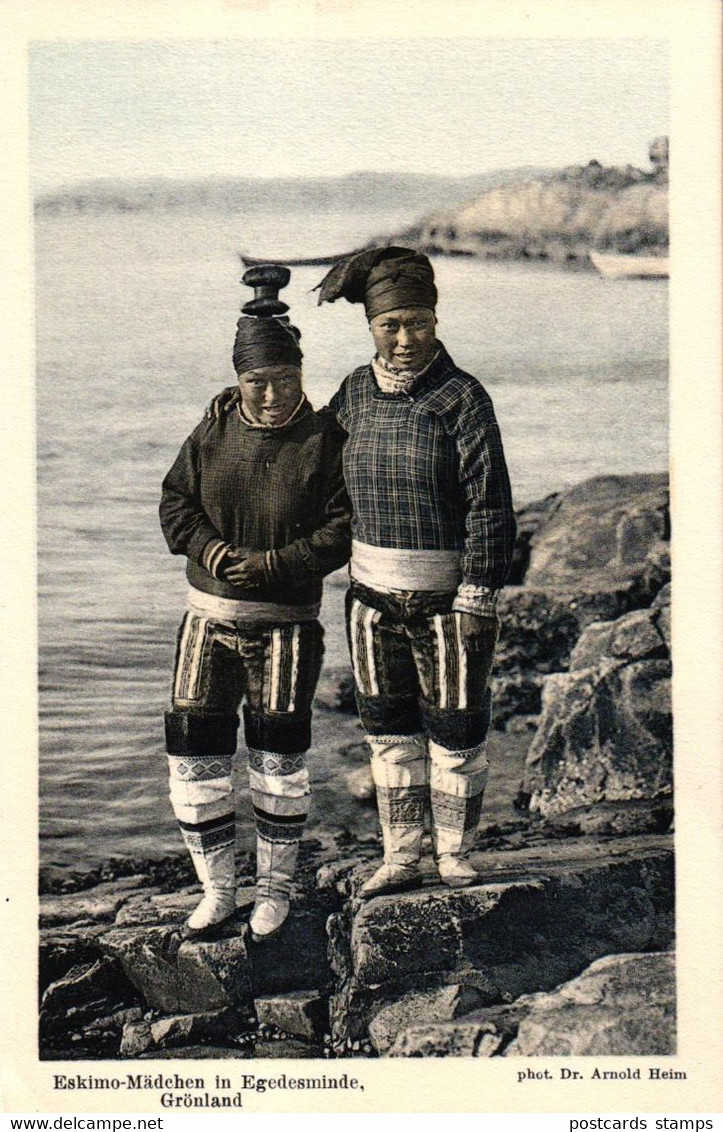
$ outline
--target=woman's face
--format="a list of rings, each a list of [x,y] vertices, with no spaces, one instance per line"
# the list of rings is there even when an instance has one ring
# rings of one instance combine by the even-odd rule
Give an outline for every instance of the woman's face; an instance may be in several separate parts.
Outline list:
[[[291,365],[273,365],[246,371],[238,375],[238,382],[243,410],[246,416],[257,423],[268,425],[279,425],[284,423],[290,418],[300,401],[302,392],[302,373],[299,367]]]
[[[378,354],[385,361],[397,369],[414,372],[424,368],[433,357],[436,349],[436,318],[433,310],[423,307],[396,309],[376,316],[370,320],[370,328]]]

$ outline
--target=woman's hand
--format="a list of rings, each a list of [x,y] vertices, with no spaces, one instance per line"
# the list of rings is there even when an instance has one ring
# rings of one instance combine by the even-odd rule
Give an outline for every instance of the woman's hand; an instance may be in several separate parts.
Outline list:
[[[497,616],[490,616],[484,617],[464,612],[460,614],[460,634],[468,649],[476,651],[486,649],[493,650],[496,643],[499,626],[499,622]]]
[[[263,552],[237,548],[229,551],[226,558],[232,560],[224,567],[224,579],[232,585],[247,588],[255,587],[263,583],[264,579],[263,566]]]
[[[230,386],[223,389],[219,394],[215,395],[204,411],[204,419],[212,421],[219,420],[224,413],[231,412],[239,401],[240,397],[238,386]]]

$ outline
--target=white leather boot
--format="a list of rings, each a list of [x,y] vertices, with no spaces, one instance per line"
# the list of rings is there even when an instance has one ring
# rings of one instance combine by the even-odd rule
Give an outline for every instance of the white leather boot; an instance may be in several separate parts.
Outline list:
[[[489,771],[489,762],[485,752],[486,740],[472,749],[453,751],[429,740],[430,766],[430,797],[434,854],[441,881],[451,888],[467,887],[480,882],[480,876],[467,858],[474,846],[484,793]]]
[[[361,888],[358,895],[364,899],[391,893],[406,891],[420,887],[423,879],[419,866],[424,828],[424,809],[427,792],[426,741],[422,735],[405,736],[366,736],[372,750],[371,769],[377,792],[377,802],[384,849],[384,862]]]
[[[289,914],[291,888],[295,871],[299,847],[311,799],[308,771],[304,753],[288,755],[249,748],[249,779],[257,833],[257,868],[256,901],[249,921],[253,942],[261,943],[274,937],[281,930]]]
[[[208,938],[218,929],[232,918],[236,911],[235,868],[234,845],[230,845],[217,849],[201,853],[193,852],[191,854],[197,874],[204,888],[204,896],[187,921],[184,930],[184,937],[190,939],[199,939]]]
[[[290,902],[289,897],[298,855],[299,839],[285,842],[271,841],[257,834],[257,875],[256,898],[249,922],[254,943],[264,942],[278,934],[288,917]]]

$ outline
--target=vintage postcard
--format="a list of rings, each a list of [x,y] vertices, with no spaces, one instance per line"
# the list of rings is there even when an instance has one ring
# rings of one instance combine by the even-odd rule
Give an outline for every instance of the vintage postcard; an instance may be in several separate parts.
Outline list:
[[[6,364],[2,424],[7,511],[2,660],[8,759],[2,841],[5,967],[1,1102],[8,1113],[395,1112],[712,1114],[721,1108],[721,802],[720,9],[718,3],[452,0],[448,3],[237,0],[118,6],[43,0],[0,14],[7,79],[3,99]]]

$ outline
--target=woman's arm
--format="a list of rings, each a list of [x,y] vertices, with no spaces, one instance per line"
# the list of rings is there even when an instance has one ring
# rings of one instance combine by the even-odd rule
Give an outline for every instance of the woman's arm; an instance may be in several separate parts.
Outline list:
[[[159,510],[161,527],[168,546],[172,554],[184,554],[209,571],[214,577],[221,578],[225,561],[230,548],[206,515],[201,502],[199,457],[201,441],[211,426],[206,422],[202,422],[187,439],[182,446],[174,463],[164,479]]]

